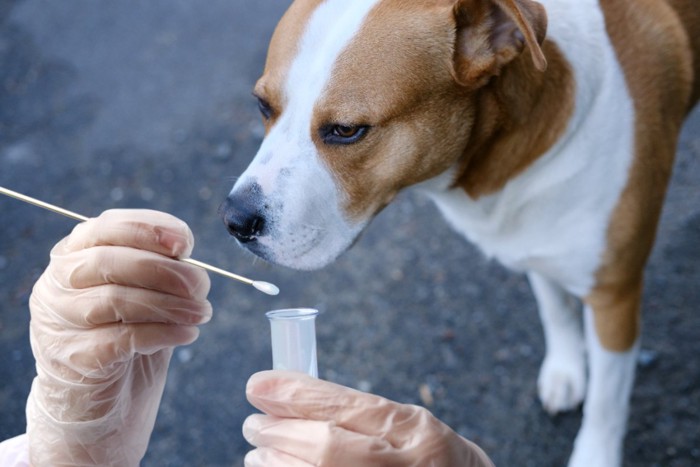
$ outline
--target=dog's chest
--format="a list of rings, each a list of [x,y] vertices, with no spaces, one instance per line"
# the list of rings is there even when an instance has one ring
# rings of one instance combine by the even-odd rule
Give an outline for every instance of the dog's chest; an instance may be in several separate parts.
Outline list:
[[[589,291],[605,250],[607,230],[612,212],[626,184],[633,153],[634,112],[624,77],[605,31],[603,16],[595,2],[581,1],[590,5],[569,5],[556,1],[544,1],[550,17],[549,37],[556,42],[571,64],[576,80],[575,110],[565,133],[555,145],[523,172],[512,179],[498,192],[472,200],[462,189],[448,189],[453,174],[448,173],[422,185],[453,228],[481,248],[485,254],[516,270],[534,270],[559,282],[572,293],[582,296]]]

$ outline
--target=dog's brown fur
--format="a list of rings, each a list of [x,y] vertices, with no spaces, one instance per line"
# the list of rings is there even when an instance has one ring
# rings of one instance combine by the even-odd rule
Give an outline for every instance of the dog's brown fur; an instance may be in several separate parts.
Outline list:
[[[586,300],[594,310],[596,329],[603,345],[610,350],[623,351],[631,347],[639,333],[639,315],[644,265],[654,242],[656,228],[675,154],[677,139],[685,117],[700,95],[700,2],[689,0],[619,2],[615,0],[600,0],[605,15],[607,30],[624,71],[635,109],[635,156],[628,183],[616,208],[608,232],[608,247],[603,265],[598,272],[596,285]]]

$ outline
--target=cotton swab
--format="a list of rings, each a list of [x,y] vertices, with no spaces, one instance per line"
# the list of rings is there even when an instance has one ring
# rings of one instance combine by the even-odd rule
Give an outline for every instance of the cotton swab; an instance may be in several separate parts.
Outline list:
[[[279,288],[273,284],[268,282],[253,280],[230,272],[197,260],[190,258],[179,258],[180,261],[199,267],[206,270],[238,281],[252,286],[263,293],[270,295],[279,295]],[[87,221],[88,217],[22,194],[0,186],[0,194],[8,196],[65,216],[81,222]]]

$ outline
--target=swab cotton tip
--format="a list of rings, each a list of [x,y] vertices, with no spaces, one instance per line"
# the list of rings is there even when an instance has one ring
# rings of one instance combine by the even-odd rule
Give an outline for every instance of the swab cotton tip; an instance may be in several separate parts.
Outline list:
[[[278,295],[280,291],[278,287],[268,282],[260,281],[252,281],[253,288],[254,287],[260,291],[269,295]]]
[[[278,295],[280,291],[278,287],[270,283],[262,281],[256,281],[230,272],[207,264],[191,258],[182,258],[179,260],[219,274],[255,287],[258,290],[269,295]]]

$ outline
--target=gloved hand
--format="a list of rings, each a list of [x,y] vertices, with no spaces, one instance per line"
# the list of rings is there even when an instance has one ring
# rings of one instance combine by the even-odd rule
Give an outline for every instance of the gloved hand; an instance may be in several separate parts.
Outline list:
[[[247,386],[248,401],[267,415],[257,414],[249,416],[243,426],[243,433],[248,442],[257,447],[245,457],[246,467],[306,466],[362,467],[373,466],[493,467],[492,463],[480,448],[457,434],[422,407],[396,403],[375,395],[368,394],[298,373],[275,370],[258,373],[251,377]]]
[[[27,405],[27,425],[31,464],[37,466],[137,466],[145,453],[160,402],[173,347],[191,343],[199,336],[196,325],[209,321],[212,311],[206,298],[210,285],[209,278],[203,270],[173,259],[188,256],[193,248],[193,236],[184,222],[164,213],[141,210],[113,210],[79,225],[52,250],[50,264],[36,284],[30,299],[31,318],[30,337],[37,370]]]

